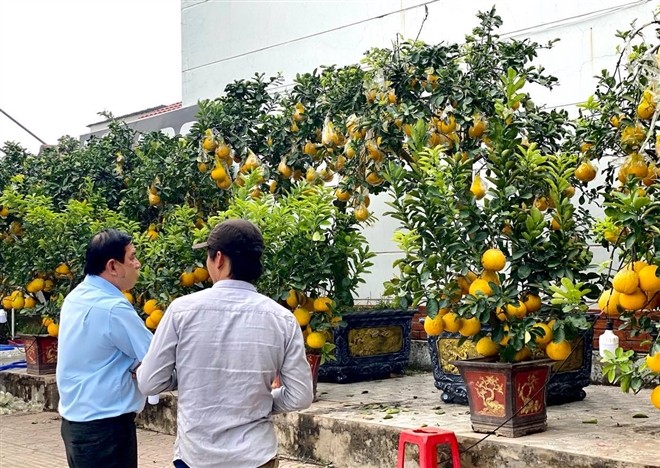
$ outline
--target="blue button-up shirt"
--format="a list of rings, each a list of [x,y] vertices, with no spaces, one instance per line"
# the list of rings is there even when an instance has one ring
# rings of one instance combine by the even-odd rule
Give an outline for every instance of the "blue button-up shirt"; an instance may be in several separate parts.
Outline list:
[[[60,398],[58,410],[61,416],[70,421],[82,422],[118,416],[130,412],[138,412],[144,407],[145,397],[139,391],[131,370],[137,366],[147,352],[152,336],[132,306],[117,287],[99,276],[89,275],[65,298],[61,311],[58,344],[58,357],[56,377]]]

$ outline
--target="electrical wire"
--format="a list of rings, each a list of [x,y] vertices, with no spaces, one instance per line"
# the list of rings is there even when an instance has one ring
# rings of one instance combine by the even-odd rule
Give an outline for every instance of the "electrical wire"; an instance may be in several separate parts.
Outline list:
[[[415,9],[437,2],[441,0],[429,0],[429,1],[379,15],[332,28],[314,33],[302,36],[274,44],[269,45],[220,59],[207,63],[199,65],[183,70],[185,72],[191,71],[211,65],[213,65],[267,50],[301,41],[326,34],[369,22],[375,20],[384,18],[396,14]]]
[[[0,107],[0,112],[3,114],[22,129],[25,131],[44,145],[46,145],[46,144],[42,139],[37,136],[31,131],[26,127],[19,122],[5,111],[1,108]]]
[[[265,46],[199,65],[183,70],[184,72],[193,71],[197,69],[243,57],[255,53],[290,44],[319,36],[376,20],[400,13],[424,7],[426,12],[428,11],[428,5],[435,3],[441,0],[429,0],[429,1],[400,9],[379,15],[321,31],[273,44]],[[506,32],[499,35],[503,38],[517,36],[527,32],[543,32],[547,31],[570,24],[574,24],[596,18],[605,16],[644,4],[648,3],[652,0],[638,0],[626,4],[593,11],[527,27],[512,31]]]

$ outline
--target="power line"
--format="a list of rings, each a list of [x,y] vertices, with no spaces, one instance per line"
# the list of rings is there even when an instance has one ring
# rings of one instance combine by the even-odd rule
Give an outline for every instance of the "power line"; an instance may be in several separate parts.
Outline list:
[[[47,143],[41,139],[32,132],[27,128],[15,119],[1,108],[0,107],[0,112],[25,131],[37,140],[44,145],[47,145]]]
[[[184,72],[191,71],[208,66],[228,61],[245,56],[297,42],[355,26],[361,24],[384,18],[388,16],[423,7],[428,13],[428,5],[435,3],[441,0],[429,0],[429,1],[361,20],[303,36],[284,41],[216,60],[208,63],[198,65],[184,70]],[[542,23],[517,30],[501,33],[500,37],[510,37],[519,35],[522,33],[537,30],[536,32],[541,32],[564,26],[572,21],[577,22],[604,16],[650,2],[652,0],[637,0],[632,2],[617,6],[589,12],[545,23]],[[185,8],[189,8],[198,4],[194,4]]]
[[[255,53],[297,42],[322,35],[358,25],[410,10],[416,9],[439,1],[441,0],[430,0],[420,4],[414,5],[404,8],[354,22],[333,28],[281,42],[231,56],[207,63],[195,66],[184,70],[186,72],[192,71],[204,67],[231,60]]]
[[[504,37],[508,37],[520,35],[521,33],[528,32],[539,29],[537,32],[544,32],[559,27],[567,26],[574,19],[573,23],[578,23],[587,20],[609,15],[616,12],[624,10],[650,2],[652,0],[636,0],[636,1],[625,4],[594,11],[556,20],[551,22],[543,23],[504,33],[499,36]]]

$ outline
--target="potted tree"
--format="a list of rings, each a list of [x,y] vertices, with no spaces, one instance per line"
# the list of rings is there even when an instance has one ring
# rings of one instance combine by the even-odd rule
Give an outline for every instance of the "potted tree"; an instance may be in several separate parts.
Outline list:
[[[437,358],[436,385],[452,398],[469,399],[474,430],[490,431],[516,412],[520,402],[504,399],[519,384],[513,372],[511,383],[504,384],[494,376],[478,395],[466,370],[460,387],[443,379],[448,366],[478,355],[498,361],[487,365],[514,370],[533,357],[545,355],[565,367],[567,359],[592,340],[580,338],[580,330],[589,330],[582,296],[598,293],[581,286],[595,275],[587,272],[592,256],[587,246],[590,216],[571,202],[577,156],[556,151],[559,142],[551,136],[540,142],[532,140],[542,135],[533,123],[551,118],[533,105],[522,89],[530,74],[509,68],[490,89],[494,95],[481,103],[483,131],[475,132],[477,123],[455,116],[458,141],[430,146],[429,122],[420,119],[413,128],[407,143],[413,161],[406,166],[390,164],[385,178],[391,183],[392,215],[403,224],[395,239],[405,254],[395,264],[400,274],[385,286],[401,305],[425,305],[428,316],[425,322],[432,357]],[[532,371],[525,388],[535,388],[527,397],[542,395],[532,406],[536,408],[521,428],[506,425],[497,430],[504,435],[516,436],[545,428],[545,383],[548,373],[547,364],[541,361],[539,370]],[[493,416],[494,409],[476,406],[475,398],[486,399],[497,404],[498,423],[477,421],[479,415]],[[442,341],[451,333],[460,336],[450,346]],[[565,123],[565,116],[554,116],[559,127]],[[579,388],[588,384],[588,376]]]
[[[647,41],[646,30],[658,27],[658,20],[639,26],[631,25],[631,29],[618,33],[623,41],[618,61],[613,71],[603,70],[594,93],[581,107],[575,139],[568,143],[575,147],[583,145],[583,158],[601,162],[604,168],[600,184],[592,190],[592,197],[598,197],[604,207],[604,216],[596,225],[597,238],[611,253],[610,261],[602,276],[603,292],[597,305],[609,320],[617,320],[621,325],[621,332],[644,338],[638,351],[618,348],[614,354],[606,350],[603,360],[603,372],[610,382],[619,382],[623,391],[636,393],[645,386],[652,386],[651,403],[660,409],[660,387],[656,384],[660,371],[660,238],[658,230],[660,223],[660,147],[658,137],[658,62],[657,47]]]
[[[12,184],[6,187],[0,197],[0,201],[5,211],[9,229],[5,232],[0,254],[2,258],[2,287],[6,294],[3,300],[3,306],[25,316],[34,318],[30,333],[18,334],[23,340],[26,356],[28,373],[45,374],[54,373],[57,359],[57,344],[59,311],[65,296],[82,279],[84,254],[87,241],[94,232],[110,226],[131,230],[138,225],[126,222],[120,215],[106,208],[102,199],[89,192],[89,202],[72,200],[61,209],[57,209],[52,198],[38,195],[22,194],[24,179],[17,176]]]

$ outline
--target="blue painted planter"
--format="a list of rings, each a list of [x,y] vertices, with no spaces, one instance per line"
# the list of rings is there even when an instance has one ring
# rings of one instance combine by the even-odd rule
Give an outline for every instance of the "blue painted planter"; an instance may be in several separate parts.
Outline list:
[[[475,358],[479,357],[471,342],[467,342],[459,349],[455,345],[462,336],[457,333],[449,333],[445,332],[438,336],[428,337],[429,350],[434,369],[435,387],[442,391],[441,399],[446,403],[468,404],[466,387],[463,379],[451,362],[458,360]],[[560,369],[561,362],[555,363],[551,370],[551,375],[547,388],[547,405],[554,405],[583,400],[586,396],[586,392],[582,389],[590,384],[593,347],[593,328],[590,328],[582,338],[582,346]],[[589,320],[593,323],[592,316]]]
[[[410,354],[412,317],[416,311],[388,310],[374,310],[370,311],[351,312],[344,314],[343,319],[347,325],[334,330],[335,355],[337,360],[324,363],[319,369],[319,381],[326,382],[345,383],[388,378],[392,373],[401,374],[406,369]]]

